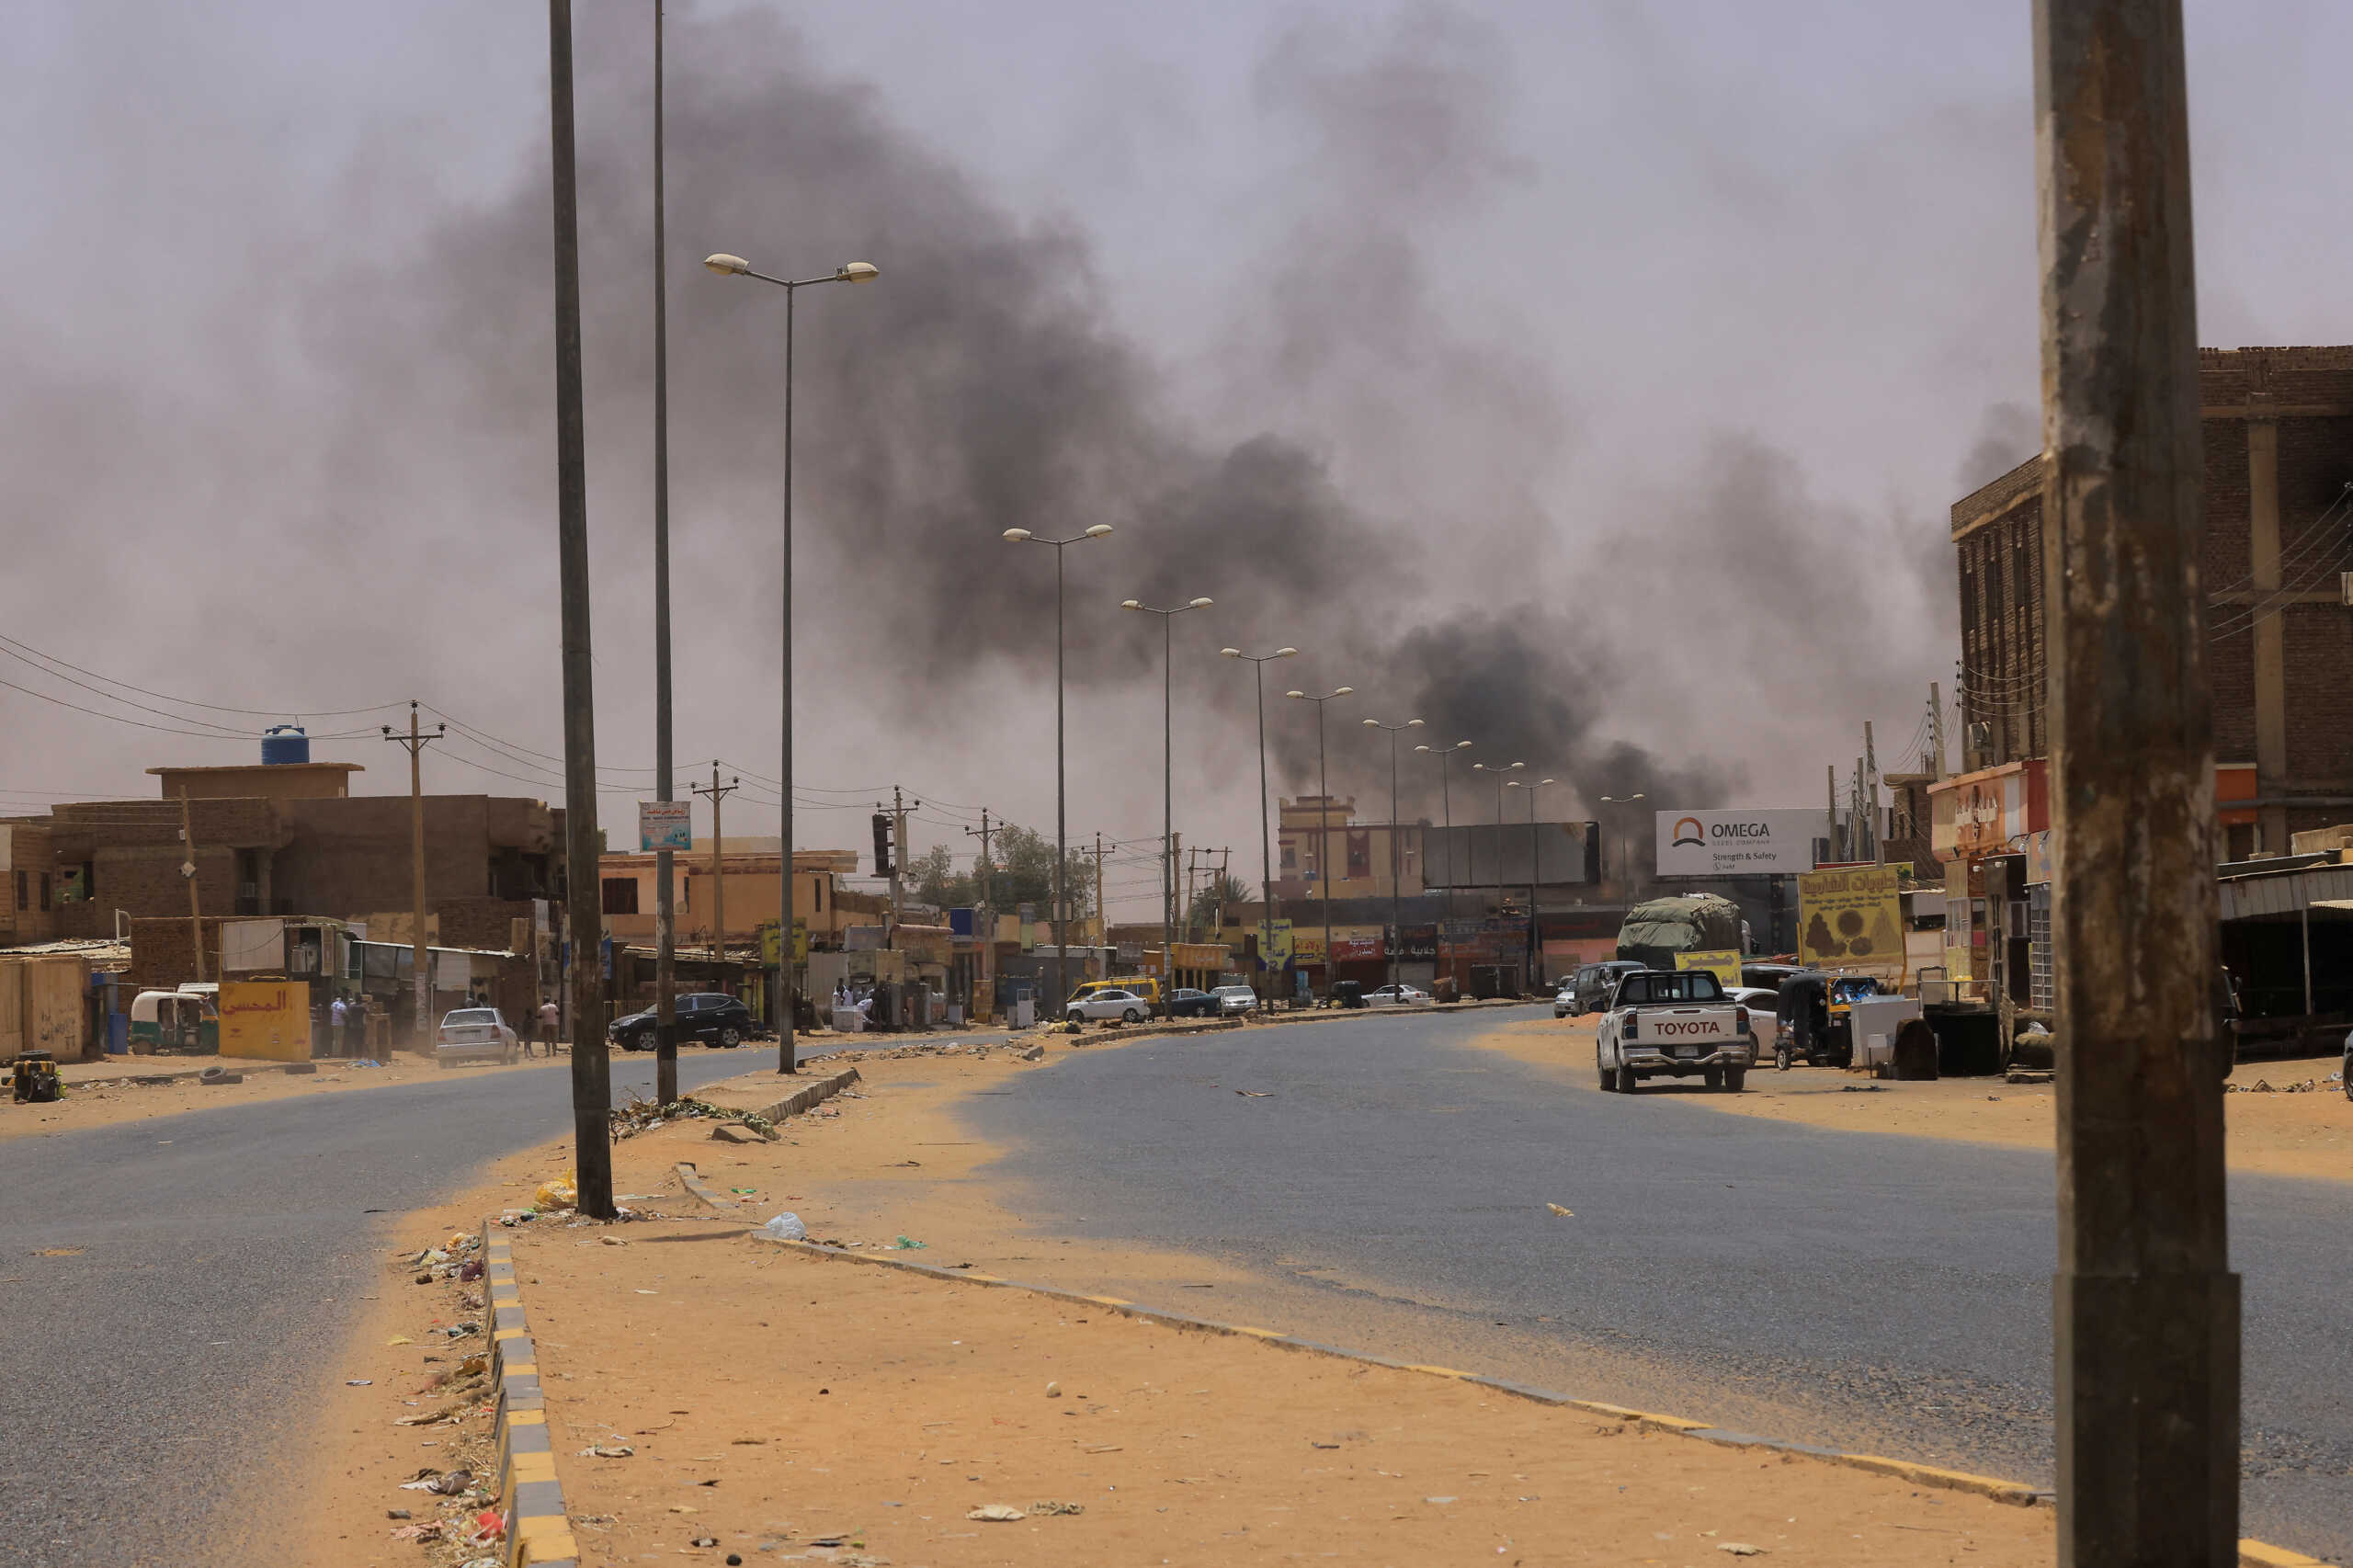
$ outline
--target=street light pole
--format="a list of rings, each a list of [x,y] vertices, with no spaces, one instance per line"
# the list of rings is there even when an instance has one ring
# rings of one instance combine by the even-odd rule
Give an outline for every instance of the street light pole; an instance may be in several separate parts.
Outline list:
[[[1392,745],[1392,809],[1389,834],[1391,844],[1392,908],[1389,938],[1384,944],[1389,957],[1389,983],[1393,987],[1402,986],[1398,948],[1402,939],[1402,888],[1401,824],[1399,821],[1398,735],[1407,729],[1423,727],[1423,721],[1415,717],[1397,725],[1387,724],[1368,717],[1361,722],[1363,726],[1388,733]]]
[[[1435,756],[1440,764],[1442,809],[1447,846],[1447,906],[1449,917],[1454,917],[1456,887],[1451,862],[1451,838],[1450,799],[1448,785],[1448,765],[1458,751],[1471,748],[1474,743],[1463,739],[1450,746],[1436,747],[1427,744],[1417,744],[1416,752]]]
[[[1527,964],[1530,981],[1541,981],[1541,945],[1537,927],[1537,897],[1540,876],[1540,844],[1537,830],[1537,799],[1541,788],[1554,784],[1556,780],[1547,778],[1530,782],[1512,780],[1510,786],[1526,788],[1529,793],[1531,858],[1529,907],[1529,934]]]
[[[1630,853],[1628,847],[1628,835],[1622,826],[1620,831],[1621,849],[1620,868],[1627,903],[1631,905],[1632,902],[1633,885]],[[1600,803],[1628,804],[1646,799],[1645,792],[1637,792],[1625,797],[1599,796]]]
[[[675,800],[673,763],[674,722],[671,645],[666,369],[666,244],[665,176],[665,5],[657,0],[654,8],[654,557],[656,799],[665,803]],[[665,842],[655,856],[657,1101],[665,1108],[676,1100],[675,858]]]
[[[1326,999],[1336,979],[1332,931],[1330,886],[1332,878],[1328,839],[1330,800],[1325,767],[1324,704],[1332,699],[1353,695],[1353,687],[1342,685],[1324,696],[1313,697],[1302,690],[1289,690],[1286,698],[1314,702],[1316,710],[1320,801],[1317,864],[1323,907]]]
[[[1162,1003],[1165,1009],[1174,991],[1173,934],[1176,922],[1176,899],[1173,821],[1173,620],[1178,613],[1212,607],[1213,599],[1198,597],[1186,604],[1167,608],[1148,606],[1137,599],[1123,600],[1121,608],[1160,615],[1164,625],[1164,836],[1162,859],[1164,890]],[[1105,914],[1098,906],[1098,922]]]
[[[1233,647],[1222,648],[1221,655],[1252,662],[1256,690],[1259,766],[1261,790],[1262,868],[1262,926],[1258,957],[1262,972],[1268,967],[1272,916],[1271,879],[1271,854],[1265,732],[1264,687],[1263,683],[1264,665],[1275,659],[1297,656],[1297,648],[1285,646],[1267,655],[1251,655]]]
[[[1052,921],[1056,949],[1055,970],[1057,1014],[1068,999],[1066,938],[1066,798],[1064,701],[1065,639],[1063,550],[1066,546],[1109,535],[1113,530],[1109,524],[1095,524],[1070,539],[1040,540],[1029,530],[1017,528],[1003,530],[1001,537],[1009,543],[1036,542],[1052,547],[1055,553],[1056,657],[1056,858],[1054,869]]]
[[[1527,767],[1524,762],[1516,761],[1506,766],[1501,765],[1492,767],[1483,763],[1473,763],[1473,770],[1495,775],[1497,782],[1496,844],[1495,859],[1496,884],[1499,900],[1502,896],[1503,880],[1502,858],[1503,792],[1507,775]],[[1475,875],[1475,858],[1472,869]]]
[[[792,641],[793,392],[794,302],[801,287],[833,282],[864,283],[879,276],[879,268],[867,262],[849,262],[829,276],[794,280],[756,272],[742,256],[719,252],[706,257],[704,266],[717,275],[747,277],[782,288],[786,290],[782,551],[780,663],[780,893],[778,970],[773,995],[779,1040],[779,1072],[797,1073],[794,1010],[791,982],[793,967],[793,675]]]

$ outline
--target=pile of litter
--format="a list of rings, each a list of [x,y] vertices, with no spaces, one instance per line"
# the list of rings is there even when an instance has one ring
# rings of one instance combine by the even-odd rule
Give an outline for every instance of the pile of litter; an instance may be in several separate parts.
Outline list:
[[[2258,1079],[2252,1086],[2225,1083],[2224,1093],[2289,1093],[2334,1092],[2343,1086],[2344,1074],[2340,1072],[2331,1074],[2321,1079],[2308,1079],[2302,1082],[2274,1086],[2266,1080]]]
[[[665,1108],[654,1100],[638,1096],[613,1111],[610,1118],[611,1137],[616,1142],[683,1119],[718,1119],[742,1124],[767,1137],[774,1136],[774,1124],[755,1113],[721,1106],[689,1096],[681,1097]]]
[[[464,1283],[481,1278],[483,1260],[478,1256],[483,1242],[479,1233],[453,1231],[442,1243],[422,1249],[405,1260],[417,1272],[415,1278],[417,1284],[453,1279]]]
[[[969,1045],[953,1041],[941,1044],[922,1043],[858,1053],[859,1061],[889,1061],[920,1059],[954,1054],[986,1060],[994,1051],[1012,1049],[1008,1046],[980,1042]]]

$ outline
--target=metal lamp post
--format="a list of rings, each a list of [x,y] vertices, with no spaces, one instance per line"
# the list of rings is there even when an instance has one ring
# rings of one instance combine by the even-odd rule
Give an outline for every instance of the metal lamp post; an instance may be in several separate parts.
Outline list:
[[[1110,525],[1097,523],[1065,540],[1040,540],[1029,530],[1017,528],[1004,530],[1001,537],[1011,543],[1034,542],[1053,547],[1056,564],[1056,848],[1052,921],[1056,949],[1055,969],[1057,1013],[1068,999],[1066,938],[1066,778],[1065,774],[1063,549],[1070,545],[1108,536],[1113,530]]]
[[[1496,881],[1499,899],[1503,884],[1502,856],[1502,837],[1504,787],[1508,774],[1525,767],[1526,763],[1517,761],[1507,765],[1499,765],[1492,767],[1483,763],[1473,763],[1473,770],[1495,775],[1497,785],[1496,840],[1495,864]],[[1472,869],[1475,875],[1475,857],[1472,862]]]
[[[1449,775],[1447,766],[1460,750],[1471,748],[1474,743],[1464,739],[1449,746],[1435,747],[1427,744],[1415,745],[1415,752],[1435,756],[1440,764],[1442,810],[1447,846],[1447,906],[1449,918],[1455,915],[1455,880],[1451,864],[1451,838],[1450,799],[1448,785]]]
[[[794,280],[757,272],[742,256],[719,252],[705,257],[705,267],[718,275],[746,277],[783,288],[786,291],[783,483],[780,664],[780,892],[778,971],[774,994],[779,1042],[779,1072],[797,1073],[794,1007],[790,980],[793,965],[793,672],[792,645],[793,386],[794,301],[801,288],[820,283],[872,281],[880,274],[877,267],[862,261],[845,264],[829,276]]]
[[[1122,601],[1122,608],[1156,614],[1162,618],[1164,626],[1164,835],[1163,849],[1164,892],[1162,1002],[1165,1009],[1174,993],[1173,936],[1176,903],[1173,825],[1173,619],[1185,611],[1211,608],[1214,600],[1205,597],[1168,608],[1149,606],[1135,598]]]
[[[1529,932],[1527,961],[1531,981],[1541,982],[1541,945],[1537,927],[1537,899],[1540,875],[1540,843],[1537,829],[1538,795],[1541,788],[1556,783],[1555,779],[1548,778],[1531,781],[1511,780],[1509,786],[1528,790],[1531,856],[1529,909]]]
[[[1313,696],[1298,688],[1285,693],[1288,699],[1310,701],[1315,705],[1318,744],[1319,792],[1322,802],[1319,817],[1317,864],[1322,894],[1324,946],[1325,994],[1327,1000],[1336,978],[1332,933],[1330,885],[1332,879],[1328,835],[1330,800],[1325,767],[1325,744],[1323,710],[1327,701],[1353,695],[1353,687],[1342,686],[1323,696]]]
[[[1627,901],[1631,903],[1632,899],[1633,884],[1630,854],[1628,848],[1628,836],[1621,827],[1620,835],[1621,849],[1620,861],[1620,875],[1624,880]],[[1646,799],[1646,793],[1637,792],[1625,797],[1599,796],[1600,803],[1629,804]]]
[[[1402,937],[1402,860],[1400,848],[1402,829],[1399,820],[1398,758],[1398,735],[1407,729],[1423,727],[1423,721],[1417,718],[1392,726],[1369,717],[1361,722],[1364,726],[1389,733],[1392,752],[1392,809],[1390,829],[1392,869],[1392,908],[1390,940],[1383,945],[1388,949],[1390,983],[1392,987],[1401,985],[1398,949]]]
[[[1287,646],[1265,655],[1248,654],[1234,647],[1221,648],[1222,656],[1250,662],[1254,666],[1257,710],[1259,766],[1261,788],[1262,867],[1262,926],[1259,951],[1261,971],[1267,967],[1271,939],[1272,903],[1271,893],[1271,854],[1265,737],[1264,665],[1276,659],[1297,656],[1298,649]]]

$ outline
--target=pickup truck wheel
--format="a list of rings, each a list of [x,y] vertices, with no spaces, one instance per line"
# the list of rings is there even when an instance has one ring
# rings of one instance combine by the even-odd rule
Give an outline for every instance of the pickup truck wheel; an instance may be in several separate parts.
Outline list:
[[[1737,1094],[1744,1090],[1746,1068],[1726,1068],[1723,1074],[1723,1086],[1727,1091]]]
[[[1614,1092],[1616,1088],[1616,1074],[1602,1060],[1598,1049],[1597,1049],[1597,1070],[1600,1092],[1606,1093]]]
[[[1707,1067],[1702,1069],[1703,1086],[1711,1091],[1721,1089],[1724,1081],[1724,1070],[1720,1067]]]
[[[1631,1067],[1621,1066],[1617,1072],[1618,1092],[1630,1095],[1637,1092],[1640,1079]]]

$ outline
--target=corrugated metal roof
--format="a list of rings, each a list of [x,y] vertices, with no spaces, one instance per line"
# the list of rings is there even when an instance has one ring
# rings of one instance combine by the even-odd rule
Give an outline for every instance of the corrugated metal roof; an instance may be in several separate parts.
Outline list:
[[[2329,905],[2336,901],[2353,898],[2353,865],[2317,865],[2274,876],[2243,876],[2224,880],[2220,886],[2221,919],[2228,920],[2294,915],[2306,908]]]

